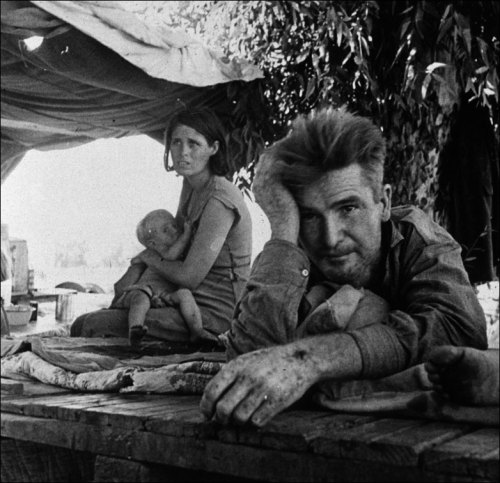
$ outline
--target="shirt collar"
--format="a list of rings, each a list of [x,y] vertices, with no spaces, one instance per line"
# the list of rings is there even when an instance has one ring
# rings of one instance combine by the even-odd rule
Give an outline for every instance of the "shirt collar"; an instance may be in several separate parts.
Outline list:
[[[393,248],[401,242],[403,241],[404,237],[397,227],[393,220],[391,219],[384,223],[382,229],[385,234],[385,240],[389,240],[389,249]]]

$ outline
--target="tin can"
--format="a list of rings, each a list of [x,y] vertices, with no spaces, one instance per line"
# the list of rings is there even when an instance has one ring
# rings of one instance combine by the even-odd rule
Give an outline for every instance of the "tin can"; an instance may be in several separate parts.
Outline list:
[[[75,315],[74,298],[75,294],[62,294],[57,296],[56,305],[56,312],[55,314],[56,320],[64,322],[72,321]]]

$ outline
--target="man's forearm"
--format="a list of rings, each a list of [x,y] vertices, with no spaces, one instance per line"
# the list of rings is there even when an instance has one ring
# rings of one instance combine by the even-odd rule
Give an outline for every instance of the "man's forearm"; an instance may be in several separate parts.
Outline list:
[[[309,369],[310,386],[318,382],[329,379],[358,379],[361,375],[363,366],[361,353],[353,337],[347,333],[337,332],[336,333],[324,334],[301,339],[286,346],[292,357],[302,361]]]
[[[250,278],[239,302],[236,308],[236,317],[232,324],[228,342],[229,346],[227,353],[229,358],[261,348],[288,343],[295,340],[299,304],[306,289],[310,266],[308,259],[303,252],[295,245],[282,240],[270,240],[266,245],[254,264]]]
[[[298,209],[295,200],[288,189],[283,186],[281,179],[281,171],[283,166],[283,162],[274,158],[272,152],[268,151],[261,155],[257,168],[252,188],[255,196],[256,201],[265,213],[269,221],[271,230],[271,238],[275,240],[283,240],[297,245],[300,226],[300,221]]]

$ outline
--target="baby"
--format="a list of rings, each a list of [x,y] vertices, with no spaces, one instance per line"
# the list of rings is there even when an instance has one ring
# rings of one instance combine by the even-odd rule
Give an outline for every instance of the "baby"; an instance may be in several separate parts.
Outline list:
[[[146,268],[136,283],[125,288],[124,292],[112,303],[111,308],[128,308],[129,341],[132,346],[138,346],[141,340],[147,331],[144,325],[147,312],[151,308],[170,306],[178,306],[190,333],[190,338],[192,342],[202,339],[217,340],[217,338],[203,329],[201,312],[190,290],[177,287],[152,269]],[[190,238],[192,230],[189,223],[185,223],[183,233],[179,233],[174,216],[166,210],[160,209],[149,213],[139,222],[136,232],[139,241],[144,247],[157,251],[165,260],[178,260],[185,250]]]

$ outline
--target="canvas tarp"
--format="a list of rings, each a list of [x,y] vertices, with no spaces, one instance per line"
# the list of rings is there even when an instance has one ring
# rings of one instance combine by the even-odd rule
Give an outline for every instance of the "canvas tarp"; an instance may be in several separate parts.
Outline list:
[[[170,31],[165,26],[147,25],[141,18],[123,9],[118,2],[2,2],[1,21],[1,67],[1,138],[2,158],[1,169],[2,183],[29,149],[47,150],[68,148],[97,139],[142,134],[161,140],[165,126],[173,112],[182,107],[211,107],[224,119],[230,118],[232,107],[227,88],[233,83],[249,82],[261,76],[259,69],[244,63],[225,63],[212,52],[183,34]],[[35,47],[25,39],[42,38],[41,44]]]

